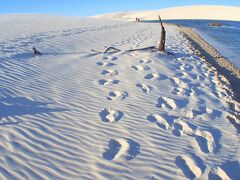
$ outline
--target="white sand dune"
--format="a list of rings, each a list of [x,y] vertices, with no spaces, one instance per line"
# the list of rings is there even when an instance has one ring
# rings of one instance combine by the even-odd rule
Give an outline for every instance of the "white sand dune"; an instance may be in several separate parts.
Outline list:
[[[161,15],[162,19],[168,20],[173,19],[203,19],[208,20],[206,19],[213,20],[231,20],[240,21],[240,7],[222,6],[198,5],[194,5],[196,6],[186,6],[170,8],[149,11],[129,12],[123,12],[107,14],[99,15],[93,17],[100,18],[121,19],[127,20],[134,21],[136,17],[140,18],[140,20],[156,20],[158,19],[158,15]]]
[[[183,37],[176,27],[167,25],[167,50],[175,55],[167,55],[149,51],[128,52],[123,50],[158,45],[159,37],[159,25],[117,21],[35,15],[0,15],[0,154],[0,179],[190,179],[196,178],[203,179],[218,177],[233,179],[239,179],[240,175],[240,139],[236,129],[227,118],[231,116],[233,122],[238,122],[237,116],[232,115],[239,113],[239,103],[233,100],[233,94],[229,87],[229,83],[212,67],[194,53],[187,39]],[[103,51],[109,46],[113,46],[123,51],[112,54],[96,53],[90,50]],[[34,56],[31,49],[33,45],[42,52],[42,56]],[[231,101],[232,108],[228,107]]]

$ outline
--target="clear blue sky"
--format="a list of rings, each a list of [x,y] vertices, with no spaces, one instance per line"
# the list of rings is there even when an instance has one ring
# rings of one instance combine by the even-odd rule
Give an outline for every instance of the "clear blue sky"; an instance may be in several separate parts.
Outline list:
[[[208,5],[219,5],[240,6],[240,0],[0,0],[0,13],[42,13],[53,14],[81,16],[87,16],[99,14],[104,13],[124,11],[141,10],[150,10],[171,7],[187,5],[197,5],[201,4]]]

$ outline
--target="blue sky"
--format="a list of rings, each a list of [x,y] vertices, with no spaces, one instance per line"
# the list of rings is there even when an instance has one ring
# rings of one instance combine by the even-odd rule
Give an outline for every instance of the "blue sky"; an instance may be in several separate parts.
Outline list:
[[[201,4],[208,5],[219,5],[240,6],[240,0],[179,0],[0,0],[0,13],[39,13],[56,14],[74,16],[87,16],[99,14],[104,13],[124,11],[141,10],[150,10],[171,7],[189,5],[197,5]]]

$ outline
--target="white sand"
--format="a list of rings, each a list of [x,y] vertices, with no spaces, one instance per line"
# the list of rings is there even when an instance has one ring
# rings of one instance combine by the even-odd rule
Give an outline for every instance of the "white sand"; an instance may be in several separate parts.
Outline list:
[[[173,26],[166,26],[167,34],[167,50],[176,54],[171,56],[148,51],[127,52],[123,51],[115,54],[96,54],[91,49],[103,51],[109,46],[113,46],[123,50],[158,45],[159,37],[159,25],[129,22],[63,17],[55,17],[35,15],[0,15],[0,154],[0,179],[152,179],[191,179],[195,178],[206,179],[213,177],[234,179],[238,179],[240,175],[239,163],[240,159],[240,139],[235,128],[226,117],[231,116],[236,123],[237,119],[233,114],[239,113],[239,104],[233,100],[233,94],[229,87],[228,81],[223,77],[203,59],[199,58],[191,49],[189,41]],[[31,50],[33,45],[44,54],[41,56],[33,56]],[[229,108],[229,101],[233,106]]]
[[[161,15],[162,19],[167,19],[165,20],[174,19],[197,19],[224,20],[231,20],[240,21],[240,7],[222,6],[197,5],[193,6],[187,6],[170,8],[157,10],[150,11],[128,12],[123,12],[115,13],[100,15],[94,16],[97,18],[102,18],[119,19],[123,19],[133,21],[135,21],[136,16],[142,20],[158,20],[158,15]]]

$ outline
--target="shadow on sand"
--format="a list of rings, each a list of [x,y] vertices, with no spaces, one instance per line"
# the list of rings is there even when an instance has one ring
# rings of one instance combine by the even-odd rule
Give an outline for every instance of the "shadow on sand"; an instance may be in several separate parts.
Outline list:
[[[41,101],[34,101],[24,97],[9,97],[11,96],[8,97],[0,98],[0,110],[1,108],[0,115],[0,126],[3,125],[16,124],[20,122],[1,122],[1,119],[4,118],[17,116],[30,115],[34,115],[44,113],[58,112],[67,111],[67,109],[61,108],[55,108],[49,107],[47,106],[53,103],[39,102]]]

